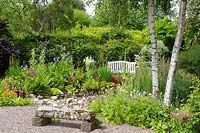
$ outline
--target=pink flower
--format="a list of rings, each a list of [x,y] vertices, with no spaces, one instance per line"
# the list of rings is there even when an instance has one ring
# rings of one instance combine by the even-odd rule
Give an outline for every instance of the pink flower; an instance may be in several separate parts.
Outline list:
[[[9,86],[7,82],[4,84],[4,88],[7,89],[9,88]]]
[[[173,112],[171,112],[171,117],[172,115],[173,119],[174,117],[177,122],[179,119],[179,117],[177,113]]]
[[[19,94],[20,93],[22,93],[24,92],[20,89],[18,89]]]
[[[32,67],[31,66],[29,70],[30,74],[30,77],[34,77],[35,75],[35,73]]]
[[[187,121],[191,120],[189,119],[191,118],[182,111],[180,112],[179,113],[179,114],[183,120]]]
[[[24,92],[26,93],[24,94],[29,95],[29,92],[27,91]]]

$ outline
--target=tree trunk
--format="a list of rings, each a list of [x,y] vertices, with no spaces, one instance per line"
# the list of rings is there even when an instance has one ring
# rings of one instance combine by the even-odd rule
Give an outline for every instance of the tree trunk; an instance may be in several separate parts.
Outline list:
[[[158,82],[158,69],[157,52],[157,42],[155,32],[154,14],[154,0],[149,0],[148,3],[148,18],[149,30],[151,41],[151,52],[152,68],[152,94],[158,99],[159,99],[159,95]]]
[[[174,44],[171,58],[169,71],[168,74],[167,80],[165,93],[164,98],[164,103],[168,106],[172,105],[171,104],[171,100],[173,89],[173,80],[175,75],[176,67],[178,60],[179,53],[181,45],[182,39],[184,32],[184,28],[186,16],[185,17],[187,2],[187,0],[181,0],[180,2],[179,13],[178,26],[178,30]]]

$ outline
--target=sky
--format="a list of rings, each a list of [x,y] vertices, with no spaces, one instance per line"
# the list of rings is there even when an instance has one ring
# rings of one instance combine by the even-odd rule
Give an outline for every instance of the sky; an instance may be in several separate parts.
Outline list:
[[[95,12],[94,14],[96,0],[94,0],[95,1],[90,4],[91,5],[84,4],[86,5],[85,9],[86,7],[86,11],[90,16],[94,16]],[[84,0],[84,1],[85,1],[86,0]]]
[[[90,16],[94,16],[94,10],[95,6],[93,5],[89,5],[91,6],[86,5],[86,11]]]

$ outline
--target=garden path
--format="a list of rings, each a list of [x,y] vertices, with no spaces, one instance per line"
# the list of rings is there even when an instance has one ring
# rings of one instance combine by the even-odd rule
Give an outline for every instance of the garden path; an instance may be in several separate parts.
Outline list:
[[[36,127],[32,126],[32,122],[31,120],[34,115],[36,109],[35,107],[27,106],[16,107],[10,106],[12,107],[0,107],[0,133],[83,133],[80,129],[74,128],[65,127],[64,124],[66,122],[62,121],[58,123],[54,123],[50,125],[42,127]],[[103,123],[102,128],[94,130],[90,133],[156,133],[149,129],[141,129],[141,128],[128,125],[122,125],[116,126],[104,124]]]

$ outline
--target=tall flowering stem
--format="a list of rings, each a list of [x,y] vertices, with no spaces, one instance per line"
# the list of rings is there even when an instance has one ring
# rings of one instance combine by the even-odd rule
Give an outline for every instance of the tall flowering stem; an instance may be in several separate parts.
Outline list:
[[[35,75],[35,74],[34,70],[31,66],[29,70],[30,73],[30,77],[34,77]]]

